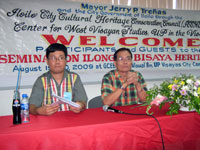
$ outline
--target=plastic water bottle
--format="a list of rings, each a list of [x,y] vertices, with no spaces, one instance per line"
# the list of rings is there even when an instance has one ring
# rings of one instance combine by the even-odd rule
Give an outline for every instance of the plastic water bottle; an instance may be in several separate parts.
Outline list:
[[[20,99],[20,95],[18,90],[16,91],[15,89],[14,93],[12,106],[13,116],[13,124],[21,124],[21,112]]]
[[[22,94],[21,107],[21,113],[22,123],[28,123],[30,121],[29,112],[29,103],[27,94]]]

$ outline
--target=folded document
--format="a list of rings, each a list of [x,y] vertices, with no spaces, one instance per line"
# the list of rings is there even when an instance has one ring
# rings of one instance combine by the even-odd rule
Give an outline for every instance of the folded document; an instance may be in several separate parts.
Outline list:
[[[59,100],[59,101],[56,102],[50,105],[61,104],[66,104],[66,103],[72,106],[76,107],[80,107],[80,105],[76,103],[66,99],[62,97],[58,96],[54,94],[51,95]]]

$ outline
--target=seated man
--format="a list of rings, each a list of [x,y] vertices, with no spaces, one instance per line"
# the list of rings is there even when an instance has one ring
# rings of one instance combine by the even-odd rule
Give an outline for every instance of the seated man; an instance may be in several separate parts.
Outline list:
[[[127,48],[119,48],[114,54],[114,64],[117,70],[113,70],[104,75],[102,82],[101,92],[104,105],[120,106],[127,105],[137,104],[139,102],[145,101],[147,95],[146,91],[147,91],[146,85],[143,77],[141,73],[137,72],[138,71],[131,70],[132,66],[132,56],[133,58],[131,51]]]
[[[67,61],[67,50],[65,46],[61,44],[57,43],[54,43],[49,46],[46,50],[46,55],[47,61],[46,61],[50,69],[50,70],[39,77],[38,78],[34,84],[32,90],[32,92],[29,99],[30,105],[30,113],[36,115],[51,115],[58,111],[63,111],[70,110],[76,113],[78,113],[85,109],[87,101],[87,96],[85,90],[78,74],[71,72],[70,72],[65,69]],[[50,95],[54,94],[63,97],[65,92],[69,92],[72,96],[72,100],[80,105],[80,107],[74,107],[66,104],[54,105],[50,105],[53,103],[57,101],[58,100]]]

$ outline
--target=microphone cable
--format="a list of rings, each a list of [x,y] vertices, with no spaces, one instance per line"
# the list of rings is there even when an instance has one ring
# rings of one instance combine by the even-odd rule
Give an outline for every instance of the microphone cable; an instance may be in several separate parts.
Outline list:
[[[162,143],[162,149],[165,150],[165,149],[164,143],[163,136],[160,124],[156,117],[152,115],[146,114],[140,114],[128,113],[124,112],[121,114],[134,115],[141,115],[148,116],[154,118],[157,123],[159,127],[161,137]]]

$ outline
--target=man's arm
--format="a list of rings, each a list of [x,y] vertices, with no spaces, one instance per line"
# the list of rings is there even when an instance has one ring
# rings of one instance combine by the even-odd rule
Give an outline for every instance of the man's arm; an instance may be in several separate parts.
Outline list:
[[[126,84],[128,85],[133,83],[136,87],[137,93],[138,98],[142,101],[145,101],[147,96],[147,94],[145,90],[143,88],[140,82],[138,81],[140,80],[137,72],[129,72],[127,77]],[[140,73],[140,78],[144,79],[143,78],[142,75]]]
[[[123,89],[127,86],[124,84],[122,84],[121,88],[118,88],[113,91],[112,82],[109,76],[107,75],[105,75],[102,80],[101,92],[102,96],[103,104],[106,105],[111,105],[115,103],[119,98],[123,91]]]
[[[49,105],[46,105],[41,107],[37,107],[33,104],[30,104],[30,113],[34,115],[47,115],[48,116],[53,114],[58,111],[59,107],[59,105],[51,105],[53,106]]]
[[[142,88],[140,83],[139,82],[136,86],[137,91],[137,95],[142,102],[146,101],[147,94],[145,90]]]
[[[81,80],[78,74],[77,73],[77,78],[75,82],[73,92],[72,90],[73,94],[73,101],[74,101],[80,105],[81,105],[81,107],[77,109],[80,109],[80,111],[84,110],[86,108],[87,100],[88,100],[86,92]],[[76,109],[70,106],[71,109],[70,110],[74,111],[72,110]]]
[[[104,105],[111,105],[115,103],[115,101],[117,101],[123,91],[123,89],[119,88],[118,88],[114,91],[112,92],[114,93],[111,93],[108,95],[104,97],[103,101]]]

